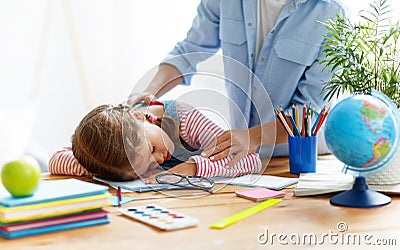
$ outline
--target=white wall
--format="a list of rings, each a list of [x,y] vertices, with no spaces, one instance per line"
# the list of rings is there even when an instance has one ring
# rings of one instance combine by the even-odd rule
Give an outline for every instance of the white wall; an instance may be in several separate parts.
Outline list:
[[[125,100],[137,80],[149,70],[157,65],[178,40],[183,39],[195,15],[199,0],[70,0],[0,0],[0,101],[0,113],[1,117],[0,130],[0,164],[14,157],[27,147],[29,151],[42,154],[45,159],[53,152],[62,146],[68,144],[74,129],[81,118],[87,111],[101,103],[118,103]],[[27,135],[29,131],[33,132],[28,140]],[[29,119],[28,114],[33,114],[33,119]],[[34,109],[26,109],[34,104]]]
[[[184,38],[187,30],[190,26],[199,0],[13,0],[0,0],[0,164],[15,157],[25,150],[41,156],[46,162],[51,153],[63,146],[68,144],[74,129],[81,118],[92,108],[102,103],[117,103],[125,100],[135,83],[161,60],[176,42]],[[201,85],[205,78],[198,77],[193,87],[181,87],[168,94],[165,98],[173,97],[200,87],[214,89],[218,92],[225,91],[222,82],[215,79],[206,79],[208,86]],[[367,0],[346,1],[352,8],[359,9],[367,4]],[[395,9],[400,9],[400,4],[394,0],[390,0]],[[223,108],[222,113],[228,111]]]

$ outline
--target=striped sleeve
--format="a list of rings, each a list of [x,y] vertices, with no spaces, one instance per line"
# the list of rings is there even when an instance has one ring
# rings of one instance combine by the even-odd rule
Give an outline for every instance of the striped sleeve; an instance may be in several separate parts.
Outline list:
[[[181,127],[181,137],[192,146],[195,146],[203,148],[215,142],[217,136],[223,133],[223,129],[218,126],[198,110],[194,109],[189,110],[183,106],[181,109],[178,105],[178,114],[180,115]],[[262,167],[261,160],[258,153],[252,153],[241,159],[237,164],[230,168],[225,167],[229,161],[233,158],[233,155],[216,161],[212,161],[208,158],[205,158],[199,155],[189,158],[196,163],[197,169],[196,175],[207,177],[225,176],[234,177],[252,173],[257,173],[261,171]]]
[[[64,147],[63,149],[59,150],[50,158],[48,166],[48,169],[51,174],[65,175],[82,176],[91,176],[92,174],[85,169],[78,161],[74,156],[71,147]]]
[[[190,158],[192,160],[196,163],[197,169],[196,175],[206,177],[208,178],[211,177],[223,176],[228,177],[235,177],[253,173],[258,173],[261,171],[262,167],[261,159],[257,153],[253,153],[248,155],[243,158],[236,164],[230,168],[225,167],[229,161],[234,157],[232,156],[215,161],[212,161],[207,158],[197,155]]]
[[[217,136],[223,133],[225,131],[217,125],[198,110],[194,108],[190,108],[189,106],[178,105],[178,113],[180,117],[180,136],[191,146],[195,148],[204,148],[211,144],[215,142]]]

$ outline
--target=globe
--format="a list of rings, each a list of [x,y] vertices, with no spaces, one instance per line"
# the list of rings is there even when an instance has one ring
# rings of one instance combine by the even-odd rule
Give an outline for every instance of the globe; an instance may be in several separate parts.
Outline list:
[[[399,143],[399,114],[396,105],[386,96],[382,93],[377,91],[372,91],[370,95],[365,94],[355,95],[346,98],[337,103],[332,109],[326,119],[325,124],[325,137],[327,145],[332,154],[345,164],[345,171],[357,175],[355,184],[361,185],[362,189],[368,189],[364,176],[375,174],[384,169],[397,151]],[[361,205],[355,204],[353,200],[349,206],[358,207],[371,207],[367,204]],[[345,204],[338,204],[346,206],[346,200]],[[355,200],[355,197],[350,198]],[[358,193],[355,195],[362,195]],[[376,204],[371,206],[377,206]]]
[[[369,175],[381,170],[393,156],[398,146],[398,118],[396,114],[396,110],[392,110],[392,106],[387,104],[377,97],[372,95],[355,95],[344,99],[334,106],[326,119],[325,126],[325,137],[327,145],[333,155],[346,164],[348,169],[359,173],[363,175]]]

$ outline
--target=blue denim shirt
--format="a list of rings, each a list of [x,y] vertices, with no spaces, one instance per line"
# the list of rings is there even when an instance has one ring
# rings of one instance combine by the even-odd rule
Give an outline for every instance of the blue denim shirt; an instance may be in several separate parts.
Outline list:
[[[322,70],[324,66],[318,63],[321,59],[321,46],[327,33],[326,28],[319,22],[324,22],[329,18],[333,18],[338,14],[345,15],[345,11],[340,2],[336,0],[289,0],[282,10],[275,25],[265,39],[258,57],[254,56],[256,43],[257,21],[257,0],[202,0],[198,8],[198,13],[185,39],[176,45],[163,62],[173,64],[184,76],[185,84],[189,84],[192,76],[196,73],[196,65],[211,56],[221,48],[224,58],[224,68],[227,93],[235,107],[231,108],[232,128],[242,129],[268,122],[275,119],[272,108],[280,106],[288,110],[292,104],[312,103],[317,109],[321,109],[324,104],[321,94],[323,83],[329,80],[333,75],[327,70]],[[287,146],[276,146],[274,155],[287,155]],[[180,56],[188,53],[197,53],[187,56]]]

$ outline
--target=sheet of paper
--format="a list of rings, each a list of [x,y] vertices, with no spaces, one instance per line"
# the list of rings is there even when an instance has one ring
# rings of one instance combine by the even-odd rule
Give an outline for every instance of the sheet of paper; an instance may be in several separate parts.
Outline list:
[[[221,183],[231,185],[235,185],[253,187],[263,187],[276,190],[279,190],[291,185],[297,183],[298,179],[299,178],[279,177],[280,176],[265,175],[252,174],[234,178],[227,178],[215,179],[215,183]]]

